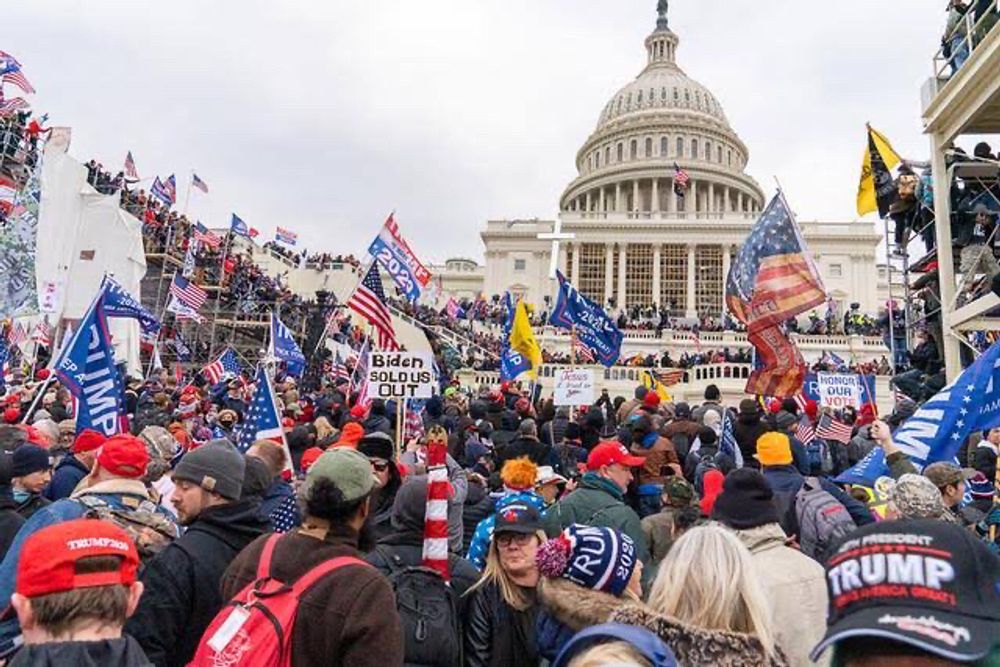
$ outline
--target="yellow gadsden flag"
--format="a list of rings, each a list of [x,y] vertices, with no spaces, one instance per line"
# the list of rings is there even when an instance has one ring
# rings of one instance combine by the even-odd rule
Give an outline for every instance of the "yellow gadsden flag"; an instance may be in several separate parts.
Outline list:
[[[642,380],[643,386],[647,389],[656,393],[659,397],[661,401],[671,401],[673,400],[670,394],[664,385],[656,378],[652,372],[647,370],[643,373]]]
[[[895,191],[891,170],[900,163],[901,159],[885,136],[868,126],[868,144],[865,149],[857,198],[857,210],[860,217],[877,210],[883,218],[886,215],[894,197]]]
[[[511,348],[525,357],[531,364],[530,375],[535,378],[538,369],[542,362],[542,354],[540,346],[534,336],[528,314],[527,307],[523,301],[518,301],[513,322],[510,333],[509,343]]]

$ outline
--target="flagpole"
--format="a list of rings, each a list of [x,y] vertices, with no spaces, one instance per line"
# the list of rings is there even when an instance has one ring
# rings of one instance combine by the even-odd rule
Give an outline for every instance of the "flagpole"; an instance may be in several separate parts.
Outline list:
[[[405,397],[397,402],[396,427],[396,440],[395,444],[396,450],[396,459],[398,462],[401,458],[402,452],[402,444],[404,437],[403,428],[404,430],[404,418],[406,401]]]
[[[571,344],[570,355],[570,367],[571,371],[576,371],[576,348],[577,342],[576,325],[572,324],[570,328],[570,340]],[[574,405],[569,406],[570,413],[569,417],[571,421],[574,419]]]
[[[226,263],[232,239],[231,230],[226,236],[226,241],[220,265],[220,275],[216,290],[215,299],[215,304],[212,323],[210,330],[210,343],[209,358],[212,358],[212,354],[215,350],[216,346],[215,336],[218,317],[226,271]],[[231,325],[235,328],[235,316]]]
[[[182,215],[186,216],[188,209],[191,192],[193,182],[194,172],[191,168],[187,187]]]
[[[888,219],[883,217],[886,254],[887,276],[888,293],[889,301],[886,305],[888,314],[890,343],[890,366],[894,376],[896,373],[896,345],[892,285],[892,275],[893,271],[890,252]]]

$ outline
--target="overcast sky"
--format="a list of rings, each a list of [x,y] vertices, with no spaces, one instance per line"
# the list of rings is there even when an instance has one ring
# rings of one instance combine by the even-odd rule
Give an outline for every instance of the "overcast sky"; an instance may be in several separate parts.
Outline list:
[[[610,97],[641,71],[645,58],[642,42],[655,25],[655,0],[177,0],[156,3],[138,0],[34,0],[5,3],[2,49],[18,57],[36,88],[35,109],[49,112],[52,123],[74,127],[72,153],[82,161],[94,157],[118,170],[131,149],[142,177],[178,173],[181,204],[191,169],[210,185],[210,195],[192,194],[189,213],[210,225],[227,226],[231,210],[269,236],[277,224],[295,230],[310,249],[361,253],[391,209],[419,255],[431,262],[462,254],[481,260],[480,231],[488,218],[554,217],[561,191],[575,175],[574,158]],[[928,77],[945,18],[945,0],[766,0],[673,0],[670,25],[681,38],[678,59],[686,73],[713,90],[752,155],[748,170],[769,194],[777,175],[800,219],[852,219],[866,120],[885,133],[904,156],[924,159],[929,148],[920,123],[920,87]]]

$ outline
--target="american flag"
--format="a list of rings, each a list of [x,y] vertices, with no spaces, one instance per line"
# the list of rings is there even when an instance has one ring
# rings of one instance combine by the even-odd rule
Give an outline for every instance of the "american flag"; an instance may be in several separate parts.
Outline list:
[[[41,319],[36,325],[31,335],[32,340],[45,347],[51,346],[52,342],[52,329],[47,319]]]
[[[21,70],[10,72],[3,74],[2,79],[3,83],[9,83],[21,89],[26,94],[34,94],[36,91]]]
[[[28,334],[21,322],[15,322],[10,328],[8,332],[8,343],[13,347],[19,346],[28,339]]]
[[[192,181],[191,185],[206,194],[209,192],[207,184],[203,180],[198,177],[198,175],[193,173],[192,176]]]
[[[30,108],[30,104],[24,99],[20,97],[16,97],[9,100],[0,99],[0,117],[9,115],[21,110]]]
[[[175,273],[168,292],[177,299],[184,306],[194,311],[198,311],[202,306],[207,298],[207,293],[201,288],[181,275]]]
[[[418,399],[414,399],[407,402],[406,410],[404,420],[404,442],[417,438],[423,437],[425,432],[422,414],[425,406],[424,402]]]
[[[683,381],[685,372],[684,369],[668,369],[661,371],[657,371],[656,374],[661,383],[666,386],[673,386]]]
[[[193,229],[193,239],[200,243],[204,243],[213,249],[218,249],[222,242],[222,238],[210,230],[201,223],[197,221]]]
[[[124,168],[124,172],[127,179],[139,181],[140,177],[134,160],[130,151],[128,151],[125,159]]]
[[[366,409],[371,401],[367,398],[368,382],[368,366],[370,347],[370,339],[366,339],[358,353],[357,359],[348,389],[348,395],[357,390],[358,395],[357,404]]]
[[[257,367],[254,396],[248,407],[244,422],[238,436],[238,448],[245,453],[256,440],[268,440],[279,444],[285,451],[286,469],[290,469],[292,458],[288,449],[271,382],[264,365],[262,364]]]
[[[595,363],[595,357],[591,348],[578,337],[574,336],[572,343],[575,356],[577,362],[588,363]]]
[[[816,427],[816,436],[824,439],[846,444],[850,442],[853,430],[852,427],[833,418],[827,414],[822,414]]]
[[[238,375],[241,371],[241,367],[235,353],[231,348],[226,348],[218,358],[203,368],[201,372],[207,381],[213,385],[218,384],[227,373],[230,373]]]
[[[351,295],[347,303],[348,307],[363,317],[377,330],[377,344],[380,350],[395,351],[401,349],[396,339],[391,316],[383,289],[377,263],[372,263],[366,275]]]
[[[678,196],[683,198],[686,194],[690,179],[690,177],[675,161],[674,166],[675,173],[674,178],[674,190],[677,195]]]
[[[275,236],[276,240],[292,246],[296,245],[297,241],[297,234],[289,230],[279,227],[277,227]]]
[[[796,429],[795,437],[804,445],[810,444],[809,443],[816,438],[816,433],[813,427],[807,418],[803,417],[800,421]]]
[[[333,361],[331,369],[331,375],[335,381],[341,379],[350,381],[351,375],[346,363],[341,357],[338,351]]]
[[[13,56],[3,51],[0,51],[0,74],[10,73],[21,69],[21,63]]]
[[[757,330],[769,325],[779,325],[795,315],[826,302],[826,294],[811,257],[781,193],[775,196],[752,229],[746,241],[741,247],[727,279],[726,300],[731,312],[751,329]]]

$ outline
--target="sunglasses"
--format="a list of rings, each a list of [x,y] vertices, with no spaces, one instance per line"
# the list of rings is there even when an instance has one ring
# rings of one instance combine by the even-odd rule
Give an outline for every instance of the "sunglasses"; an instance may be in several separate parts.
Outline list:
[[[535,536],[536,535],[529,533],[502,533],[496,537],[497,545],[503,547],[508,547],[512,545],[523,546],[528,545]]]
[[[389,468],[389,463],[385,461],[370,461],[371,464],[374,471],[379,472],[384,472]]]

